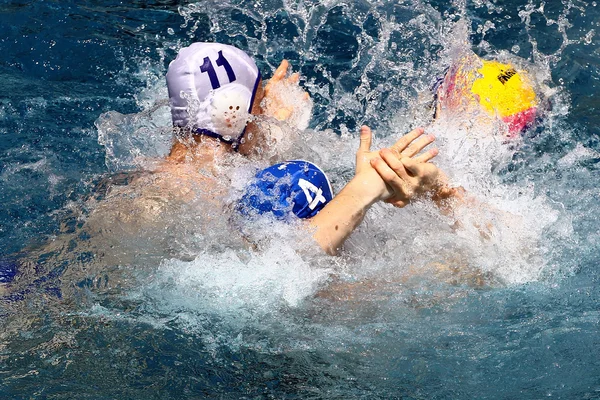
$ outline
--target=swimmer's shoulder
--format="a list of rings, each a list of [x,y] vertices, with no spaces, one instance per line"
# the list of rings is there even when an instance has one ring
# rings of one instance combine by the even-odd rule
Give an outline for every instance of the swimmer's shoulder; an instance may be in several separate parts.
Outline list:
[[[97,201],[100,201],[106,198],[113,189],[117,187],[123,187],[133,185],[143,179],[147,179],[155,174],[155,171],[143,170],[136,170],[134,171],[122,171],[111,174],[100,179],[95,185],[92,191],[92,198]]]

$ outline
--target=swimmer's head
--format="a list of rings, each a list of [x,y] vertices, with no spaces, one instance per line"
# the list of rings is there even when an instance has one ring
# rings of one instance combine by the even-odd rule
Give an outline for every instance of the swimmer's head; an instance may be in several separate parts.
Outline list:
[[[187,129],[196,134],[208,135],[229,143],[238,143],[244,133],[260,81],[260,73],[254,61],[244,52],[232,46],[216,43],[195,43],[180,50],[175,60],[170,63],[166,77],[174,126]]]
[[[249,216],[264,215],[271,215],[279,220],[288,220],[294,216],[303,219],[315,216],[334,196],[328,179],[323,171],[313,163],[301,160],[295,160],[276,164],[257,173],[254,180],[247,187],[245,193],[238,205],[238,211],[243,215]]]
[[[482,110],[489,116],[503,121],[507,127],[505,136],[511,138],[517,136],[534,123],[537,113],[538,99],[526,71],[516,69],[512,64],[483,60],[474,55],[464,57],[448,71],[438,92],[440,106],[470,112],[474,110]]]

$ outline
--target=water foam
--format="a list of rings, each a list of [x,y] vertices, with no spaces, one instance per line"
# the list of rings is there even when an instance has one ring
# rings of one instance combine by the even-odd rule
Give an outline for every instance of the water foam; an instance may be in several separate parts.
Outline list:
[[[311,271],[313,255],[295,246],[298,236],[282,235],[279,243],[269,241],[275,231],[269,223],[245,229],[255,243],[269,243],[254,250],[229,249],[218,252],[202,251],[188,254],[193,260],[163,260],[155,277],[147,286],[153,298],[162,298],[174,311],[180,306],[198,312],[236,313],[240,315],[264,314],[282,307],[296,307],[319,293],[329,275],[348,282],[384,280],[419,286],[432,276],[451,285],[493,286],[522,284],[554,275],[558,269],[556,243],[574,235],[570,217],[557,203],[539,191],[540,182],[508,173],[521,148],[527,149],[529,137],[508,144],[492,132],[482,132],[462,115],[448,115],[430,124],[432,95],[427,91],[433,77],[442,75],[445,67],[470,46],[468,24],[452,13],[442,17],[428,5],[417,2],[392,8],[385,1],[353,6],[334,1],[317,5],[284,2],[285,23],[294,25],[299,35],[292,38],[278,36],[269,23],[282,17],[278,8],[263,2],[250,9],[227,3],[215,4],[215,8],[190,4],[179,8],[190,38],[195,37],[207,19],[214,39],[244,37],[244,48],[273,70],[278,65],[278,48],[293,48],[298,61],[297,67],[311,76],[304,85],[316,101],[315,118],[305,130],[309,108],[303,107],[295,127],[258,117],[256,123],[270,133],[269,144],[261,155],[262,161],[233,161],[228,167],[230,189],[225,201],[233,204],[255,169],[283,159],[306,158],[319,164],[329,175],[337,191],[352,174],[357,138],[353,125],[367,121],[377,127],[374,148],[391,144],[399,135],[418,125],[429,125],[426,132],[435,134],[440,153],[435,162],[446,172],[452,185],[464,187],[474,200],[471,207],[459,207],[451,217],[443,214],[428,201],[417,202],[401,211],[377,204],[346,246],[346,256],[332,261],[319,261],[323,268]],[[101,139],[107,150],[107,162],[117,168],[136,165],[136,156],[164,153],[168,118],[166,108],[150,108],[162,101],[163,84],[152,79],[137,101],[140,107],[151,110],[135,117],[107,114],[97,122]],[[553,124],[568,112],[564,94],[547,84],[550,75],[548,59],[528,64],[506,52],[496,52],[494,56],[523,64],[533,76],[542,98],[552,98],[554,107],[545,114],[544,128],[554,133]],[[313,65],[314,59],[331,45],[321,31],[331,29],[333,20],[356,27],[356,46],[342,32],[349,45],[344,54],[352,60]],[[241,11],[247,25],[221,23],[235,11]],[[210,231],[209,223],[193,219],[199,231]],[[238,235],[231,226],[225,227],[224,235]],[[496,28],[488,23],[480,33],[491,32]],[[177,43],[167,41],[165,49],[177,49]],[[175,237],[183,232],[176,229],[171,233]],[[288,96],[290,102],[299,96]]]

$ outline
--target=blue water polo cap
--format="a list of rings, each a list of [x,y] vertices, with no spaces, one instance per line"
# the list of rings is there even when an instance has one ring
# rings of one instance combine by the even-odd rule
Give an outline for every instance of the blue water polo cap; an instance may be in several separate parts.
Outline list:
[[[299,218],[309,218],[314,216],[332,199],[333,195],[330,183],[323,171],[313,163],[301,160],[294,160],[276,164],[258,172],[253,180],[248,186],[239,204],[239,211],[243,214],[249,216],[270,213],[279,220],[289,219],[292,213]]]

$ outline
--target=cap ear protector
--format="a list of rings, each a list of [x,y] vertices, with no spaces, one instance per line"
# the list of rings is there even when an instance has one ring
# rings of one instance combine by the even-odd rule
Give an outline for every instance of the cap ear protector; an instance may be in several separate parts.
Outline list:
[[[209,98],[208,114],[210,117],[210,122],[215,131],[225,140],[235,140],[244,130],[250,116],[249,109],[251,106],[250,101],[252,94],[248,89],[241,85],[233,83],[215,90],[211,98]]]
[[[195,133],[208,135],[236,145],[242,137],[260,80],[260,73],[254,61],[244,52],[232,46],[216,43],[195,43],[180,50],[176,59],[170,63],[166,78],[169,94],[173,122],[175,126],[184,127]]]

